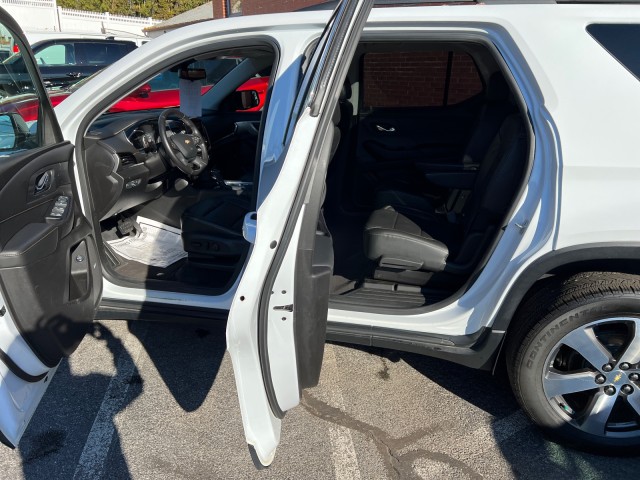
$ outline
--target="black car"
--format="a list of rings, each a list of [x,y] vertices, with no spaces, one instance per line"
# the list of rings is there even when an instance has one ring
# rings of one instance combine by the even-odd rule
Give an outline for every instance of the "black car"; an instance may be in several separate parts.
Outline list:
[[[50,89],[68,86],[102,69],[118,60],[136,48],[136,44],[131,41],[108,39],[52,39],[33,43],[32,48],[46,87]],[[19,53],[7,58],[3,63],[8,71],[16,74],[25,73],[21,54]]]

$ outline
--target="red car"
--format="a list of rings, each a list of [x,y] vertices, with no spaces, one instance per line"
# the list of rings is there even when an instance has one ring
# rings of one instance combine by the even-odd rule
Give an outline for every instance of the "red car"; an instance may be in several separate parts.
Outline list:
[[[154,80],[144,85],[119,101],[110,108],[108,112],[118,112],[142,110],[162,109],[180,106],[179,95],[179,89],[177,85],[165,89],[159,88],[154,90],[154,83],[159,83]],[[250,112],[260,111],[264,104],[270,77],[253,77],[237,88],[236,92],[246,92],[250,99],[243,105],[252,105],[248,108],[238,105],[237,111]],[[38,100],[34,94],[25,94],[20,98],[12,97],[11,102],[4,105],[0,104],[0,113],[17,112],[27,124],[37,119],[38,107]],[[83,84],[85,79],[63,90],[50,91],[49,96],[54,107],[62,102]],[[200,92],[204,94],[211,89],[213,85],[204,85]]]

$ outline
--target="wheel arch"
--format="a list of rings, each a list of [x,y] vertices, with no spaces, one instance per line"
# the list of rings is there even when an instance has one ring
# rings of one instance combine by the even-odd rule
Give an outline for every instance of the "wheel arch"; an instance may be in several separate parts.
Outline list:
[[[498,331],[507,331],[518,308],[527,297],[536,287],[539,281],[551,276],[569,276],[579,273],[594,271],[606,271],[622,273],[640,274],[640,243],[623,242],[619,243],[603,243],[573,246],[549,252],[532,263],[518,277],[515,283],[510,289],[497,314],[491,328]]]
[[[519,276],[509,291],[499,310],[491,327],[491,330],[504,332],[503,339],[500,349],[494,360],[494,372],[504,357],[504,344],[509,341],[509,332],[518,309],[540,286],[542,280],[549,278],[567,277],[580,273],[599,271],[635,274],[640,275],[640,243],[627,242],[603,243],[574,246],[549,252],[532,263]]]

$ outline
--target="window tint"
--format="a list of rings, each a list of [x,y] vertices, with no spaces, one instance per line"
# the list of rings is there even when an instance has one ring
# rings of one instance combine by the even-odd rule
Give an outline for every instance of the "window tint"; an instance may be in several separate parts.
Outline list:
[[[115,62],[124,56],[134,48],[127,48],[126,44],[99,42],[87,42],[85,43],[76,43],[77,56],[81,56],[83,64],[90,65],[97,65],[106,66]]]
[[[24,58],[20,55],[13,55],[11,63],[0,63],[0,157],[41,146],[39,131],[40,99],[37,93],[41,90],[36,87],[36,83],[39,79],[35,71],[35,66],[30,63],[31,68],[27,68]],[[16,43],[10,31],[0,24],[0,44],[9,45]],[[25,47],[17,42],[20,49]]]
[[[640,56],[638,53],[638,43],[640,40],[640,25],[636,24],[592,24],[587,27],[587,31],[613,56],[633,74],[636,78],[640,79]]]
[[[34,52],[38,65],[56,65],[75,64],[75,56],[72,44],[54,44]]]
[[[451,105],[462,102],[482,92],[483,88],[482,82],[472,58],[468,54],[448,51],[439,51],[417,52],[374,52],[365,55],[363,74],[364,92],[363,107],[427,107]]]

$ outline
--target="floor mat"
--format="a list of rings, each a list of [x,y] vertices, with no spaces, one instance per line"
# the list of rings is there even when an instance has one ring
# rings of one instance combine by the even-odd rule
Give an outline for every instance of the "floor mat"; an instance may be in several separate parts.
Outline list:
[[[187,253],[183,249],[180,230],[143,217],[137,217],[136,221],[140,224],[142,232],[134,236],[128,236],[120,239],[110,240],[106,242],[118,255],[126,259],[154,267],[165,268],[187,257]]]

